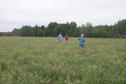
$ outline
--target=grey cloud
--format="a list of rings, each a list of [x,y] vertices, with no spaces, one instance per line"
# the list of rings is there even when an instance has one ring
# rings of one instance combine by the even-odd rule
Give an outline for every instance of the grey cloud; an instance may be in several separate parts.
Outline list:
[[[88,22],[92,22],[93,25],[107,24],[109,25],[113,24],[120,19],[125,19],[126,17],[126,4],[125,6],[126,0],[0,0],[0,32],[3,31],[10,31],[14,28],[16,27],[18,28],[22,26],[23,25],[33,25],[37,24],[42,25],[47,25],[49,22],[54,21],[61,22],[59,23],[65,22],[76,21],[78,25],[84,24],[84,23]]]

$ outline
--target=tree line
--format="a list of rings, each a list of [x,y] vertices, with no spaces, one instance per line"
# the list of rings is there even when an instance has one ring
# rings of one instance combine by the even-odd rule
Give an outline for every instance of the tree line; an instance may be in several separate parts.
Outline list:
[[[69,22],[65,23],[59,24],[56,22],[50,22],[48,26],[46,28],[44,25],[40,26],[36,25],[32,27],[27,25],[23,26],[19,29],[17,29],[15,28],[12,32],[13,35],[18,36],[29,36],[40,37],[44,37],[48,36],[53,37],[57,36],[61,31],[62,35],[64,35],[68,34],[70,36],[75,36],[73,37],[78,36],[79,36],[80,32],[79,34],[79,28],[78,30],[76,22],[72,22],[68,23]]]
[[[9,35],[16,36],[27,36],[42,37],[49,37],[47,36],[54,37],[56,36],[61,32],[64,37],[67,34],[72,37],[77,37],[81,35],[79,34],[84,34],[86,38],[87,37],[91,37],[104,38],[122,37],[125,38],[126,36],[126,19],[122,20],[120,20],[116,23],[113,25],[103,25],[93,26],[92,23],[88,22],[89,23],[84,24],[81,26],[77,26],[76,22],[64,23],[60,24],[56,22],[51,22],[47,25],[49,26],[43,26],[45,25],[40,26],[36,25],[32,27],[33,26],[29,26],[27,25],[20,27],[22,28],[17,28],[13,29],[12,33],[8,32]],[[0,33],[1,36],[3,34],[1,33]]]

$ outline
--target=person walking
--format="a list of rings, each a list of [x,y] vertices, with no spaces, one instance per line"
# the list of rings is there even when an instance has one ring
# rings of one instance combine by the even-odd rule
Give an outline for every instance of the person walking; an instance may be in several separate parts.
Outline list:
[[[59,33],[58,37],[58,41],[61,42],[62,42],[62,39],[63,37],[61,33]]]
[[[85,43],[85,41],[84,34],[81,34],[81,37],[77,40],[79,40],[79,44],[80,48],[83,48]]]
[[[69,38],[67,34],[65,37],[66,42],[67,40],[68,42],[68,38]]]

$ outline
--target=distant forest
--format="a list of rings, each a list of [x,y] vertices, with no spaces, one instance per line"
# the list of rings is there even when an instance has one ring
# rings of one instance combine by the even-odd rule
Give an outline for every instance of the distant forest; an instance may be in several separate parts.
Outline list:
[[[81,26],[77,26],[76,22],[64,23],[60,24],[56,22],[51,22],[47,25],[49,26],[43,26],[45,25],[39,26],[37,25],[33,26],[25,25],[20,28],[16,28],[11,32],[0,32],[0,36],[22,36],[33,37],[31,36],[36,37],[55,37],[61,32],[64,37],[66,34],[72,37],[77,37],[81,35],[79,34],[84,34],[86,38],[87,37],[106,38],[117,38],[121,37],[122,38],[126,38],[126,19],[119,21],[113,25],[104,25],[92,26],[92,23],[88,22],[89,23],[84,24]]]

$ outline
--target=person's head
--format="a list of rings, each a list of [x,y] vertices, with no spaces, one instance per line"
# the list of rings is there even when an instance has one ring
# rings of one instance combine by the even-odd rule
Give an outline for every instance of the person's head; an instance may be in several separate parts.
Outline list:
[[[83,35],[85,34],[81,34],[81,37],[85,36]]]
[[[61,35],[61,32],[58,34]]]

